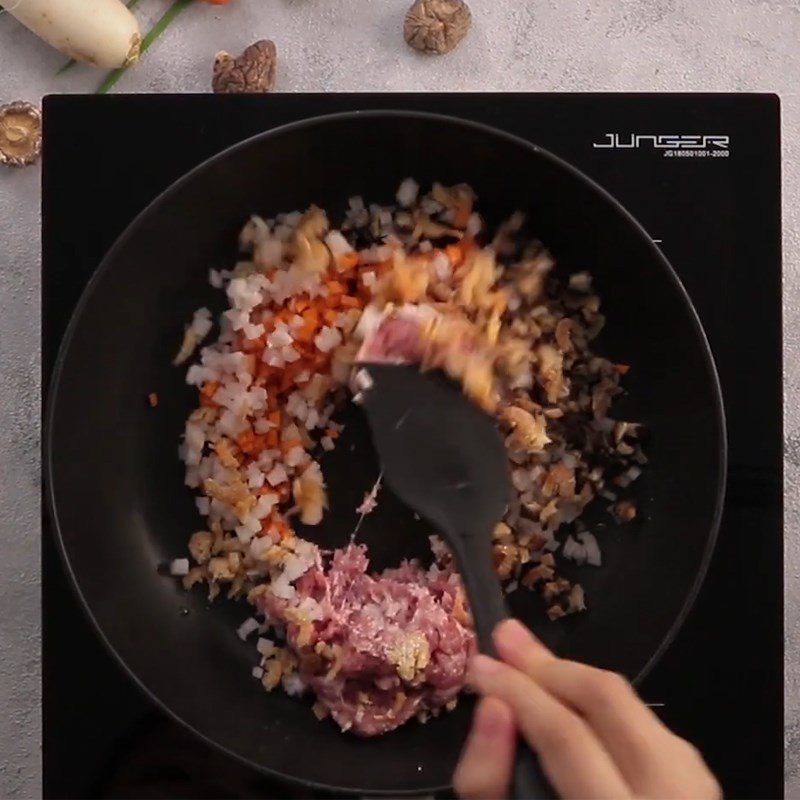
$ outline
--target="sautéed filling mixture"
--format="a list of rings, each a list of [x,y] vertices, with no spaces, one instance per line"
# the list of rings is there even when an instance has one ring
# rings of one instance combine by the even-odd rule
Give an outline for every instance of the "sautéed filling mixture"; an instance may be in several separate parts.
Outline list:
[[[328,553],[296,535],[292,523],[324,524],[327,484],[318,458],[336,447],[342,432],[336,411],[370,387],[359,362],[417,363],[424,369],[440,368],[462,384],[465,394],[498,421],[505,436],[514,488],[506,512],[493,533],[494,565],[507,591],[534,590],[542,596],[551,620],[585,609],[583,589],[558,574],[555,555],[600,567],[602,550],[580,516],[593,500],[604,503],[617,522],[631,522],[637,505],[619,495],[640,475],[645,460],[637,424],[611,419],[609,411],[628,367],[595,355],[591,348],[605,321],[588,272],[578,272],[561,281],[553,275],[554,260],[541,243],[523,235],[524,217],[517,212],[495,231],[486,231],[471,187],[434,185],[427,195],[409,178],[400,185],[394,207],[368,206],[357,196],[337,229],[321,208],[250,219],[240,236],[242,259],[229,271],[210,271],[210,284],[226,293],[229,306],[220,316],[218,340],[200,350],[185,379],[198,390],[198,406],[187,419],[180,455],[206,527],[190,536],[188,557],[171,562],[186,589],[203,582],[213,597],[246,598],[255,610],[237,633],[255,639],[259,660],[252,673],[266,689],[314,695],[314,713],[362,736],[381,735],[414,717],[423,720],[455,706],[475,644],[465,592],[444,543],[431,535],[432,566],[412,561],[372,574],[365,546],[355,543]],[[187,328],[176,364],[187,362],[212,328],[211,312],[200,308]],[[374,490],[355,513],[368,513],[377,503]]]

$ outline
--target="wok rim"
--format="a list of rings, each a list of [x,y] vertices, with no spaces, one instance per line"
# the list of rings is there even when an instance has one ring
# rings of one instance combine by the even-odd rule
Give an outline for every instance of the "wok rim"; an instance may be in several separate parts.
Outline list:
[[[612,206],[634,233],[645,240],[651,254],[676,290],[688,312],[712,386],[714,419],[716,423],[718,475],[714,492],[714,510],[703,554],[696,575],[679,611],[660,644],[632,681],[636,687],[645,679],[675,639],[690,612],[703,585],[714,551],[720,528],[726,491],[728,443],[726,419],[719,375],[705,330],[692,300],[672,265],[641,224],[609,191],[569,162],[529,140],[491,125],[452,115],[387,108],[316,115],[265,130],[227,147],[201,162],[174,181],[154,198],[129,222],[100,261],[83,290],[64,332],[47,386],[48,390],[43,417],[42,457],[45,501],[58,551],[72,587],[86,616],[108,652],[131,680],[162,712],[216,750],[269,777],[303,787],[338,793],[363,794],[364,788],[337,786],[288,774],[250,759],[215,740],[184,719],[139,678],[116,649],[96,618],[74,571],[62,533],[54,491],[54,427],[62,375],[75,333],[86,309],[98,286],[139,226],[186,184],[204,171],[257,142],[330,123],[358,119],[392,118],[422,120],[466,127],[490,137],[498,138],[547,160],[585,185]],[[413,796],[449,790],[451,782],[414,789],[368,790],[369,794],[380,796]]]

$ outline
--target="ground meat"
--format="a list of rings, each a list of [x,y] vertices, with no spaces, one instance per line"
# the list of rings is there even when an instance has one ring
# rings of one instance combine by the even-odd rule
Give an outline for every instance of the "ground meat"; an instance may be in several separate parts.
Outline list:
[[[474,632],[457,620],[454,610],[463,604],[463,591],[459,578],[448,569],[435,566],[425,570],[413,561],[374,576],[369,574],[365,547],[353,545],[335,552],[328,567],[314,566],[295,582],[296,595],[286,601],[266,591],[258,600],[260,610],[274,622],[286,625],[287,643],[298,655],[300,676],[342,728],[367,736],[380,734],[396,728],[413,716],[435,713],[455,699],[464,682],[467,660],[475,649]],[[298,609],[315,608],[317,619],[309,620],[298,616]]]
[[[411,364],[421,362],[424,355],[424,347],[420,334],[420,322],[409,315],[389,315],[382,320],[372,335],[367,338],[358,354],[358,361],[363,362]]]

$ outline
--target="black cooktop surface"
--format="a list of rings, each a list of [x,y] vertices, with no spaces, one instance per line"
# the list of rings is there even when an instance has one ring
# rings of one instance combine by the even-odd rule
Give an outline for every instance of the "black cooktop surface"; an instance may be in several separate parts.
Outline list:
[[[43,377],[45,386],[67,322],[87,281],[116,237],[145,205],[182,174],[221,149],[256,133],[297,119],[348,110],[386,108],[431,111],[481,121],[525,137],[577,166],[619,199],[645,227],[674,266],[700,314],[720,372],[729,434],[728,492],[718,544],[703,589],[675,641],[639,689],[668,725],[697,744],[722,782],[727,797],[779,797],[783,791],[783,631],[780,127],[778,99],[772,95],[638,94],[338,94],[332,95],[51,97],[46,99],[43,186]],[[308,793],[274,784],[205,747],[157,711],[123,674],[89,627],[69,586],[44,519],[43,558],[43,634],[44,776],[46,797],[300,797]]]

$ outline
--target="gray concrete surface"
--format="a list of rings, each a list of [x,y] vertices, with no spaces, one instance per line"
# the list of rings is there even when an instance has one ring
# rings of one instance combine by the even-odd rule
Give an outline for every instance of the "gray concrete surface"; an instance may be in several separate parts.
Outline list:
[[[120,92],[207,91],[212,55],[222,47],[236,52],[255,38],[273,37],[280,52],[279,91],[389,90],[637,90],[770,91],[780,93],[783,105],[784,176],[786,461],[786,690],[787,796],[800,797],[800,439],[800,233],[800,0],[471,0],[475,20],[472,33],[456,52],[444,58],[420,58],[406,47],[399,32],[408,0],[235,0],[222,9],[199,3],[189,9],[118,86]],[[38,168],[17,171],[0,170],[0,487],[0,528],[4,541],[0,591],[0,730],[0,797],[34,797],[41,794],[39,682],[39,301]],[[0,14],[0,102],[22,99],[37,101],[44,93],[93,91],[99,74],[86,67],[55,76],[64,59],[27,33],[7,14]],[[166,4],[163,0],[142,0],[136,12],[145,28]]]

